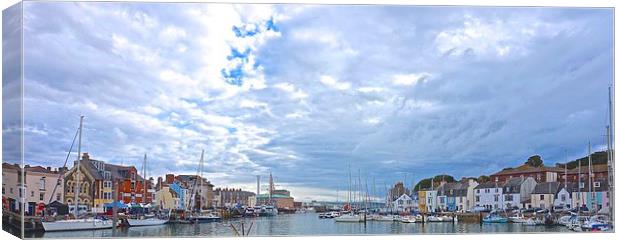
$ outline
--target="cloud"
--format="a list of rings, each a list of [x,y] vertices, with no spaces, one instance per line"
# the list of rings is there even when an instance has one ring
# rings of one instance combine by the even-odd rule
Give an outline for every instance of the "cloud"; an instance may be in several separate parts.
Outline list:
[[[339,90],[348,90],[350,87],[351,89],[351,83],[347,82],[341,82],[330,76],[324,75],[320,77],[320,82],[329,87]]]
[[[431,77],[431,75],[427,73],[412,73],[410,74],[398,74],[393,76],[393,81],[392,79],[393,84],[398,85],[410,86],[418,84],[419,82],[423,82],[427,80]]]

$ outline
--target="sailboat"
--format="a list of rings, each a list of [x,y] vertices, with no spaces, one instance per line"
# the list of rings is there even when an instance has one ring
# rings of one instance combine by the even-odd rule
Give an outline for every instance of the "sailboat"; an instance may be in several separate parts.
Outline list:
[[[129,226],[133,227],[142,226],[146,226],[161,225],[166,223],[170,220],[168,219],[161,219],[157,217],[153,216],[152,217],[148,217],[145,215],[141,217],[131,218],[126,219],[129,225]],[[147,204],[146,199],[147,191],[146,182],[147,176],[146,166],[147,156],[145,153],[144,157],[143,168],[144,183],[143,188],[144,188],[143,203]],[[171,210],[168,214],[168,218],[169,218]]]
[[[338,217],[334,218],[335,222],[362,222],[364,221],[363,216],[355,213],[353,208],[351,208],[351,211]],[[352,180],[350,166],[349,164],[349,189],[348,206],[351,206],[351,192]]]
[[[200,196],[201,200],[199,204],[197,213],[191,215],[189,220],[195,223],[200,223],[213,222],[221,220],[221,218],[211,213],[206,213],[202,211],[202,205],[203,203],[202,196]],[[198,195],[201,195],[203,180],[204,153],[204,150],[202,150],[199,166],[199,176],[197,173],[194,183],[194,189],[192,191],[192,196],[191,201],[195,200],[196,189],[195,188],[198,185],[200,191]]]
[[[53,231],[69,231],[84,230],[103,229],[112,228],[113,224],[112,220],[107,219],[103,218],[85,218],[81,219],[76,219],[53,221],[43,221],[42,223],[43,227],[46,232]],[[75,199],[74,198],[75,206],[75,215],[77,216],[79,212],[78,202],[78,198],[80,186],[80,166],[81,144],[83,126],[83,122],[84,116],[80,116],[80,122],[77,134],[79,136],[78,141],[76,168],[76,186],[77,194],[74,193]],[[74,142],[75,144],[75,137],[70,148],[69,153],[70,155]],[[54,192],[56,189],[54,187]],[[67,160],[69,156],[68,154]],[[65,164],[66,167],[66,161]]]

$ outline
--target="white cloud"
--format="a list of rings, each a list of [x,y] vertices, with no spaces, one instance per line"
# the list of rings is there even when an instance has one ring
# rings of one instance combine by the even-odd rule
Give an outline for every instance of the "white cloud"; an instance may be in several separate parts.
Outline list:
[[[352,83],[339,81],[331,76],[325,75],[324,75],[320,77],[320,82],[324,84],[326,86],[339,90],[347,90],[351,88],[351,84]]]
[[[392,79],[392,83],[396,85],[411,86],[413,86],[419,83],[419,82],[423,82],[429,79],[433,75],[426,73],[412,73],[408,74],[398,74],[393,76]]]

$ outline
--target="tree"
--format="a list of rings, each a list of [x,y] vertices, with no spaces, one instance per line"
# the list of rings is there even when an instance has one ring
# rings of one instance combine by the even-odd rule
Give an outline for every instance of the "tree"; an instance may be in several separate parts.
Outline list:
[[[478,177],[477,181],[480,183],[482,183],[490,181],[490,177],[485,175],[482,175]]]
[[[542,156],[536,155],[532,155],[534,156],[529,157],[527,161],[526,162],[527,165],[534,167],[539,167],[543,166],[543,161],[541,157]]]
[[[438,187],[441,181],[451,182],[455,182],[455,180],[453,176],[447,175],[443,174],[445,175],[439,175],[432,177],[433,181],[431,181],[431,178],[422,179],[415,185],[414,190],[414,191],[418,191],[421,189],[430,189],[431,187],[431,183],[433,183],[433,187]]]

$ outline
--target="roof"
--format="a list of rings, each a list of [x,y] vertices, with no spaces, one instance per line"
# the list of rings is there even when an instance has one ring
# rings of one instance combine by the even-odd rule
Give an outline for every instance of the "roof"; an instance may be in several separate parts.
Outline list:
[[[559,182],[543,182],[537,184],[532,193],[533,194],[557,194],[559,191],[561,186]]]
[[[6,169],[15,170],[19,170],[21,169],[19,165],[17,163],[13,164],[6,163],[2,163],[2,166],[3,170],[8,170]]]
[[[129,174],[130,170],[136,169],[134,166],[126,166],[104,163],[103,163],[105,171],[109,171],[112,179],[121,179],[130,178]],[[96,180],[104,180],[103,171],[97,170],[96,163],[102,163],[103,161],[92,159],[84,159],[80,161],[80,165],[86,169]],[[136,181],[142,181],[144,180],[142,176],[136,172]]]
[[[545,172],[562,172],[565,170],[564,169],[557,167],[550,167],[544,166],[538,167],[534,167],[527,164],[524,164],[520,166],[515,168],[510,168],[504,169],[498,172],[491,175],[491,176],[502,175],[510,175],[526,173]]]
[[[479,189],[496,188],[500,188],[504,185],[502,183],[498,182],[484,182],[486,183],[482,183],[475,187],[474,189]]]
[[[519,193],[521,189],[521,185],[527,180],[531,178],[532,179],[534,179],[530,177],[524,178],[526,177],[518,177],[516,178],[512,178],[507,181],[506,182],[503,186],[503,192],[508,193]]]

